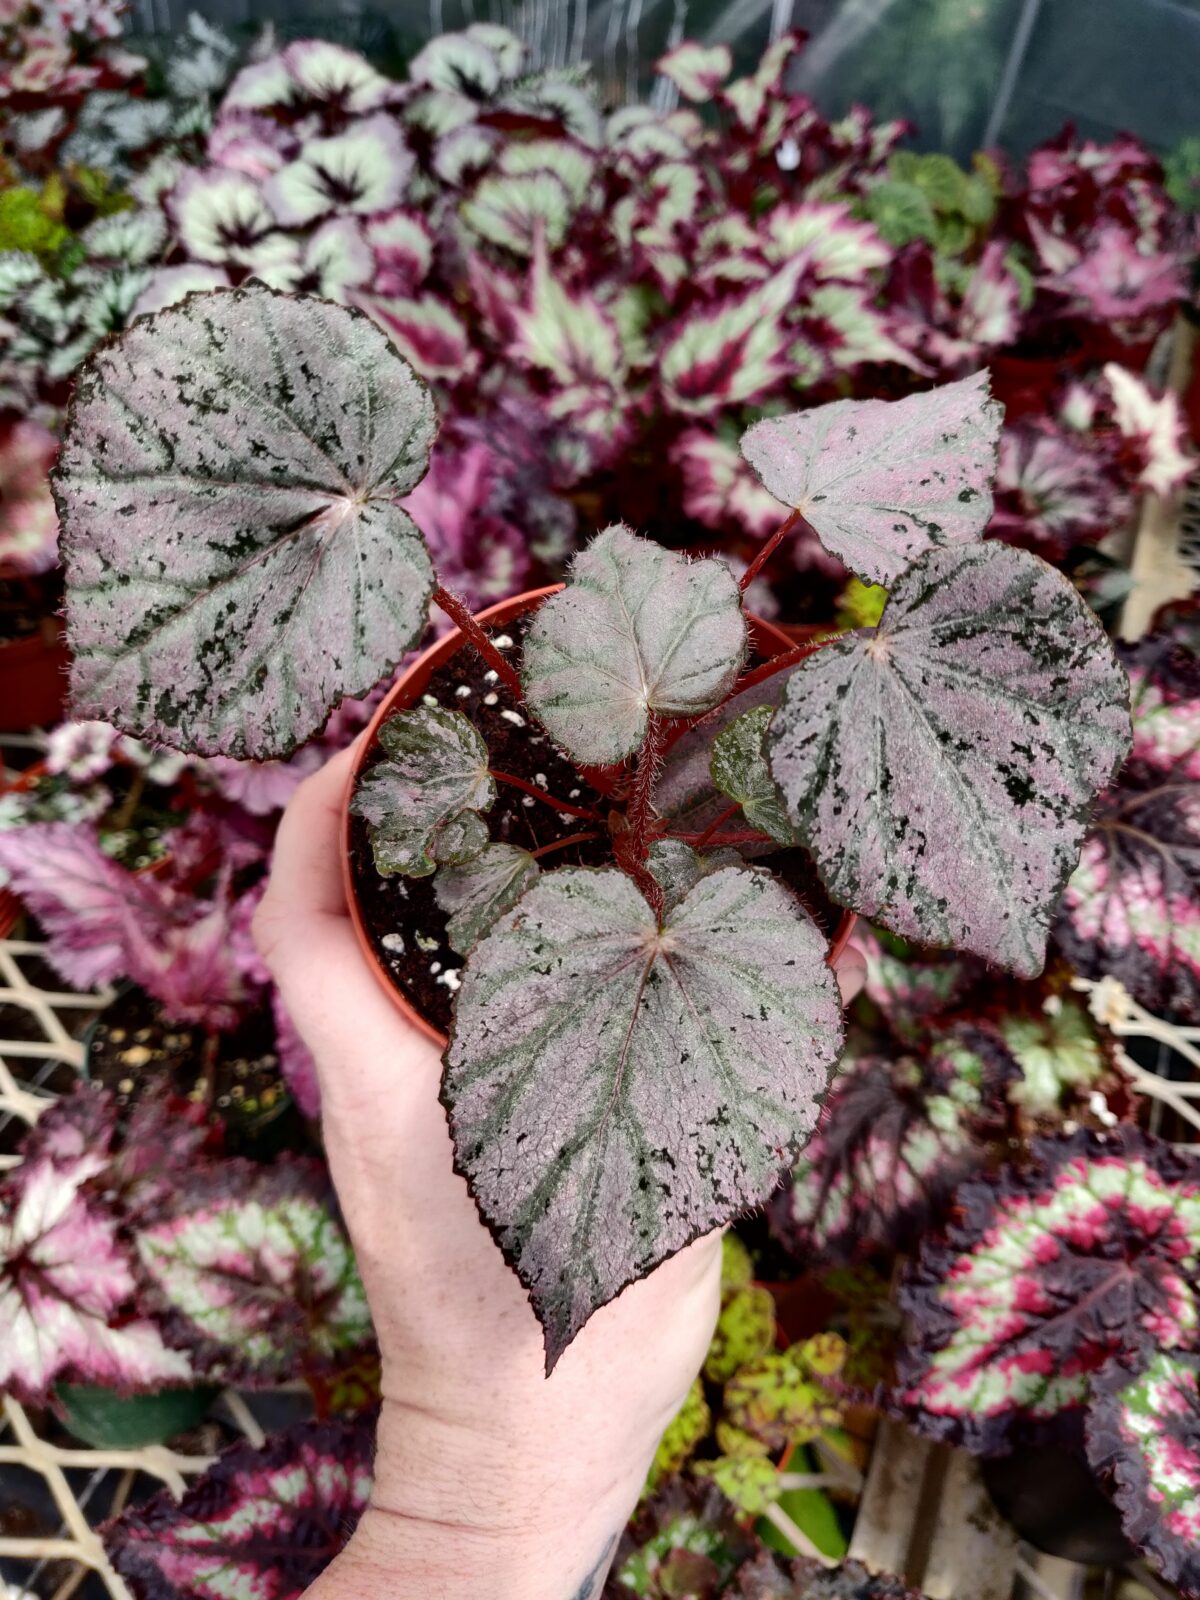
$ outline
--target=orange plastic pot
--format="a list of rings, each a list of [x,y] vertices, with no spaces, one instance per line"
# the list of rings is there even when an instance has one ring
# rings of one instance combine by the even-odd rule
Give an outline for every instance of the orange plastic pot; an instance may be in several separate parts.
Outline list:
[[[347,904],[358,942],[379,983],[406,1019],[426,1037],[443,1047],[447,1037],[431,1025],[394,985],[377,957],[359,907],[351,866],[350,843],[351,820],[350,803],[358,778],[369,762],[377,742],[378,728],[389,715],[412,706],[426,691],[433,676],[452,659],[465,644],[464,635],[456,628],[420,655],[397,680],[374,713],[360,744],[344,798],[341,829],[343,880]],[[558,592],[563,585],[552,585],[513,597],[479,613],[477,620],[486,627],[504,626],[536,609],[547,597]],[[789,650],[792,642],[782,630],[752,614],[748,618],[753,646],[759,655],[768,660]],[[852,917],[839,928],[834,945],[843,945],[854,922]]]
[[[66,704],[70,658],[62,628],[56,619],[46,618],[37,634],[0,644],[0,732],[23,732],[31,728],[50,726],[60,720]]]

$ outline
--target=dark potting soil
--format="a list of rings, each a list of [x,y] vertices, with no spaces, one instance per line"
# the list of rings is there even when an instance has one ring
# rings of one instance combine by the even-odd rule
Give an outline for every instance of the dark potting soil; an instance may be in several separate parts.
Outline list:
[[[352,815],[350,833],[351,870],[361,914],[378,959],[406,999],[440,1032],[447,1032],[465,958],[453,950],[446,939],[447,916],[436,903],[433,878],[384,877],[375,870],[366,821]],[[427,701],[466,713],[488,744],[493,770],[510,773],[562,800],[606,814],[610,802],[583,779],[538,726],[523,711],[498,677],[468,646],[432,677],[426,689]],[[557,810],[512,786],[499,783],[496,802],[486,816],[491,839],[533,850],[600,825]],[[826,896],[804,850],[795,849],[776,852],[764,860],[791,887],[829,937],[841,914]],[[546,867],[607,865],[613,858],[608,836],[550,853]],[[498,647],[517,658],[528,619],[519,619],[492,635]],[[366,770],[384,755],[377,749]]]
[[[446,938],[447,915],[436,905],[433,878],[383,877],[375,870],[366,821],[352,816],[350,836],[351,869],[362,916],[378,958],[404,996],[437,1030],[448,1032],[452,1005],[465,959],[451,948]],[[548,736],[526,715],[493,670],[468,646],[431,677],[425,701],[465,713],[487,742],[493,770],[511,774],[561,800],[605,814],[608,803],[553,746]],[[515,787],[498,782],[496,801],[486,816],[491,839],[533,850],[580,832],[603,830],[603,825],[559,811]],[[546,866],[601,865],[613,859],[607,836],[590,843],[569,846],[550,855]],[[517,660],[526,622],[522,618],[491,634],[498,647]]]
[[[305,1143],[303,1120],[292,1103],[281,1072],[271,1010],[258,1011],[232,1032],[209,1036],[203,1028],[172,1023],[162,1016],[153,998],[132,987],[121,994],[96,1022],[88,1039],[87,1074],[113,1092],[123,1118],[149,1090],[165,1087],[179,1098],[208,1109],[210,1121],[222,1127],[226,1152],[265,1158]]]

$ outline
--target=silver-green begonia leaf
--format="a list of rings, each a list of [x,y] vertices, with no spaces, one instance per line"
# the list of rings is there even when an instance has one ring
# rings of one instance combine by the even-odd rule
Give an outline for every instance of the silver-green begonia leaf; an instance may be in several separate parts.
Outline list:
[[[444,866],[437,872],[434,887],[437,904],[448,916],[447,937],[452,949],[465,956],[502,914],[510,909],[539,876],[539,867],[530,852],[510,844],[498,842],[489,844],[473,859],[456,866]]]
[[[786,805],[768,766],[764,746],[765,735],[774,714],[773,706],[762,705],[744,713],[713,740],[710,764],[711,781],[729,798],[740,803],[746,822],[753,828],[766,833],[779,844],[786,846],[796,843],[796,835],[788,817]]]

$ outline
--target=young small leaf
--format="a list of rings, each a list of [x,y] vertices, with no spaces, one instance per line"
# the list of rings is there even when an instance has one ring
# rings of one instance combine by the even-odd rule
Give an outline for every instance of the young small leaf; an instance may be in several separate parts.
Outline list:
[[[598,765],[618,762],[636,751],[644,738],[651,713],[691,717],[714,707],[732,687],[745,655],[747,632],[736,581],[724,563],[707,559],[693,562],[637,537],[620,524],[599,534],[575,560],[567,588],[541,605],[530,627],[524,649],[524,680],[529,703],[554,738],[579,762]]]
[[[298,1160],[270,1167],[232,1161],[194,1171],[180,1181],[158,1216],[141,1221],[135,1242],[147,1285],[145,1300],[172,1343],[188,1350],[201,1373],[261,1383],[286,1379],[356,1353],[371,1339],[370,1315],[349,1242],[334,1213],[327,1179],[319,1163]]]
[[[376,869],[383,875],[430,876],[439,862],[458,866],[479,856],[487,844],[487,831],[478,813],[489,809],[496,796],[495,782],[490,775],[487,745],[470,720],[461,713],[422,705],[388,718],[379,729],[379,741],[386,755],[365,773],[355,791],[351,809],[369,823]]]
[[[197,752],[263,759],[284,754],[320,728],[337,699],[369,689],[421,635],[434,582],[429,558],[416,526],[396,503],[424,474],[436,427],[434,407],[425,388],[366,317],[323,301],[253,286],[193,295],[181,305],[142,319],[97,352],[81,373],[56,477],[68,587],[67,617],[75,659],[71,689],[77,715],[114,721],[135,735]]]
[[[138,1600],[298,1600],[345,1545],[367,1504],[372,1482],[374,1423],[370,1421],[306,1423],[273,1436],[261,1449],[242,1441],[225,1452],[179,1501],[166,1489],[101,1529],[109,1559]]]
[[[1192,1600],[1200,1595],[1200,1361],[1160,1349],[1132,1366],[1114,1363],[1095,1383],[1086,1427],[1088,1459],[1095,1472],[1112,1476],[1125,1531],[1163,1578]]]
[[[654,841],[650,846],[646,864],[647,870],[663,890],[665,908],[670,911],[680,902],[700,879],[726,866],[743,864],[742,858],[734,850],[724,849],[702,856],[680,840],[665,838]]]
[[[880,628],[872,634],[842,636],[823,647],[794,670],[767,739],[772,771],[833,899],[905,936],[976,953],[1023,976],[1035,976],[1043,967],[1047,933],[1062,887],[1077,858],[1092,802],[1129,749],[1128,683],[1096,618],[1065,578],[1030,553],[990,543],[928,552],[895,583]]]
[[[603,1591],[604,1600],[681,1600],[717,1600],[755,1545],[740,1527],[728,1502],[716,1490],[672,1477],[637,1512],[623,1532],[609,1580]]]
[[[539,875],[539,867],[528,851],[506,843],[490,843],[474,859],[457,866],[444,866],[438,871],[433,885],[439,909],[448,914],[447,937],[452,949],[465,956],[503,913],[511,909]]]
[[[1019,1428],[1045,1425],[1086,1402],[1093,1376],[1110,1358],[1150,1348],[1185,1349],[1195,1346],[1198,1326],[1196,1263],[1200,1252],[1200,1160],[1130,1127],[1106,1137],[1086,1132],[1033,1142],[1033,1165],[960,1186],[955,1200],[961,1218],[942,1240],[928,1241],[901,1294],[911,1337],[901,1356],[899,1400],[922,1432],[984,1451],[1006,1448]]]
[[[543,1323],[550,1368],[594,1311],[683,1245],[770,1194],[778,1168],[809,1134],[842,1035],[839,1008],[821,934],[788,892],[762,871],[728,867],[697,882],[661,928],[631,880],[618,870],[568,869],[545,875],[475,949],[459,994],[443,1089],[460,1169]]]
[[[741,450],[771,495],[799,510],[828,549],[864,580],[890,585],[916,557],[933,547],[979,540],[992,513],[992,485],[1003,409],[989,398],[987,371],[898,401],[840,401],[756,424],[742,436]]]
[[[794,1445],[813,1441],[828,1429],[843,1426],[845,1407],[824,1381],[838,1376],[844,1363],[847,1347],[836,1334],[823,1334],[793,1345],[785,1351],[772,1352],[734,1374],[724,1390],[724,1416],[727,1424],[758,1442],[764,1452],[778,1453]]]
[[[744,713],[713,740],[710,767],[712,781],[727,797],[740,803],[746,822],[753,828],[766,833],[780,845],[795,844],[795,836],[783,798],[768,766],[764,748],[764,739],[774,713],[772,706],[763,705]]]

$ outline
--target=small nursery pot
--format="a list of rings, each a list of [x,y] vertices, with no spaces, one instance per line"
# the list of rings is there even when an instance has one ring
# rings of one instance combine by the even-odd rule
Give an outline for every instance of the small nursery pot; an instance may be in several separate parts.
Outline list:
[[[465,643],[464,635],[456,628],[420,655],[397,680],[375,712],[360,744],[343,803],[341,839],[344,888],[351,919],[361,950],[388,996],[409,1022],[434,1043],[444,1047],[447,1038],[416,1009],[391,980],[379,960],[363,918],[356,891],[351,856],[351,819],[350,804],[356,784],[376,745],[379,727],[390,714],[411,707],[425,692],[433,676],[455,656]],[[479,613],[478,621],[486,627],[504,626],[534,610],[546,599],[564,586],[552,585],[505,600]],[[770,623],[752,615],[748,617],[754,649],[765,659],[771,659],[791,648],[789,637]],[[839,929],[840,944],[844,943],[849,930]]]

